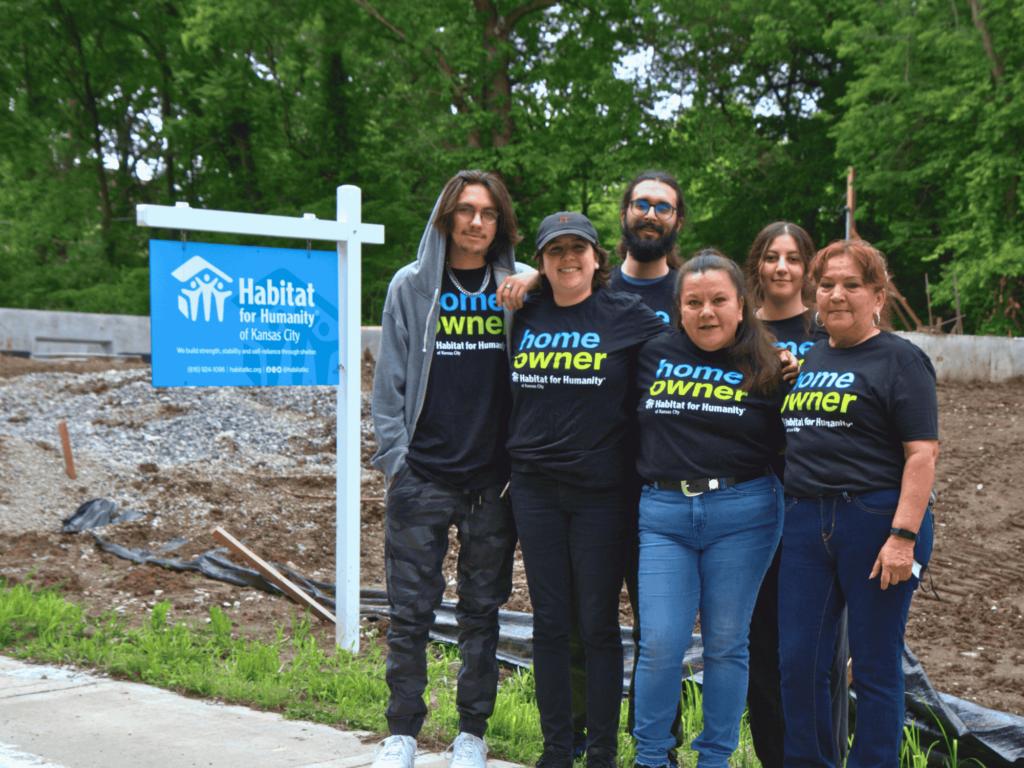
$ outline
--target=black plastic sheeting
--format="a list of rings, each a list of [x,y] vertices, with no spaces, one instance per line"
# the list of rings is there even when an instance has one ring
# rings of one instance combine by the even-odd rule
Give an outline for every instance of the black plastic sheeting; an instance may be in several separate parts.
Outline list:
[[[958,760],[974,758],[989,768],[994,768],[1024,760],[1024,718],[982,707],[972,702],[935,690],[916,656],[905,646],[903,657],[903,665],[906,693],[905,725],[917,729],[921,735],[922,747],[926,752],[930,743],[934,743],[932,758],[949,758],[949,748],[955,738],[958,742]],[[851,690],[851,714],[855,711],[855,690]]]
[[[62,533],[76,533],[90,529],[102,527],[112,523],[119,523],[143,518],[145,513],[130,509],[126,509],[118,513],[117,504],[109,499],[99,498],[85,502],[69,517],[62,520]]]
[[[924,751],[932,745],[932,760],[948,758],[952,742],[956,738],[959,760],[975,758],[987,768],[1000,768],[1024,759],[1024,718],[984,708],[974,703],[934,690],[918,659],[905,647],[903,661],[906,695],[905,725],[919,730]],[[277,594],[282,594],[258,572],[233,564],[224,554],[226,549],[210,550],[189,561],[170,560],[141,548],[130,549],[105,541],[90,531],[101,550],[138,564],[149,563],[177,571],[196,571],[212,579]],[[497,656],[501,661],[524,668],[532,664],[532,615],[502,610],[499,614],[500,634]],[[442,601],[429,636],[435,641],[456,644],[458,635],[454,601]],[[306,578],[283,566],[272,564],[313,598],[331,609],[335,610],[334,585]],[[692,678],[697,685],[702,685],[703,649],[701,635],[694,634],[684,660],[683,679]],[[360,614],[387,617],[389,611],[386,591],[363,589],[360,593]],[[634,662],[631,628],[621,627],[625,666],[623,689],[625,695]],[[185,541],[177,538],[160,549],[161,554],[176,548]],[[78,532],[71,524],[89,501],[65,523],[65,532]],[[851,692],[851,717],[856,713],[855,682]],[[100,525],[111,523],[109,515]],[[97,513],[96,520],[102,520],[104,515]]]

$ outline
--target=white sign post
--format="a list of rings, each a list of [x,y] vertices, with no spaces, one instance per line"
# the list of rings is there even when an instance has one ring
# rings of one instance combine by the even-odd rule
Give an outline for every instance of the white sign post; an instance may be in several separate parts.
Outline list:
[[[339,378],[337,398],[336,521],[336,644],[354,652],[359,648],[360,531],[361,389],[361,247],[363,243],[384,244],[384,229],[382,225],[363,223],[361,217],[361,191],[357,186],[346,185],[337,187],[337,221],[319,220],[312,213],[300,218],[190,208],[186,202],[173,206],[137,205],[137,224],[141,226],[330,241],[336,242],[339,262],[338,276]]]

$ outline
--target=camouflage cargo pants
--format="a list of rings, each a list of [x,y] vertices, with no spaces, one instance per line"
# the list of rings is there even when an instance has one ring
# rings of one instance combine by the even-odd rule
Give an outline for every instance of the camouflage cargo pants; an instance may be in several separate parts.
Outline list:
[[[418,736],[427,711],[423,696],[426,685],[426,644],[446,583],[441,567],[448,548],[450,525],[456,525],[460,544],[457,572],[459,647],[462,658],[456,700],[461,730],[482,737],[494,707],[498,677],[498,610],[511,596],[513,554],[517,538],[509,504],[500,497],[502,486],[493,486],[478,492],[454,488],[429,481],[405,466],[397,472],[387,494],[385,542],[386,580],[391,611],[386,678],[391,693],[386,714],[391,734]]]

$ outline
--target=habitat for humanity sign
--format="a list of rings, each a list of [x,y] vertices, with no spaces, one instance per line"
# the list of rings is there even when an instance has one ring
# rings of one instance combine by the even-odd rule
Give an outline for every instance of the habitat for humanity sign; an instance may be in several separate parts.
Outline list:
[[[338,384],[338,265],[336,252],[234,246],[150,240],[152,379],[154,386],[245,386]]]

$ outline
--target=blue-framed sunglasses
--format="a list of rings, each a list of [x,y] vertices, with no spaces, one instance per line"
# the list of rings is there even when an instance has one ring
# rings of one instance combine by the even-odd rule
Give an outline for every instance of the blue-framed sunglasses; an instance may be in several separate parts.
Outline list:
[[[670,218],[677,208],[666,202],[663,202],[652,205],[648,200],[642,199],[637,199],[630,202],[630,208],[633,213],[639,216],[644,216],[648,214],[649,210],[653,207],[657,218],[664,220]]]

